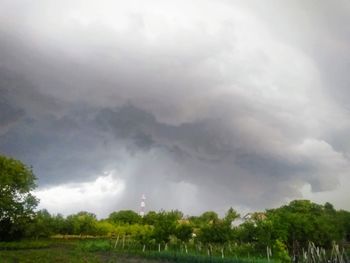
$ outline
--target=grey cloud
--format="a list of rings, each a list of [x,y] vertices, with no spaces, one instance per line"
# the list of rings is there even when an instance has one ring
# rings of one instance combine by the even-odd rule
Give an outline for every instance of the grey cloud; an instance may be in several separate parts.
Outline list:
[[[134,10],[129,5],[118,2],[113,4],[114,16],[107,8],[113,2],[101,1],[99,10],[105,15],[95,15],[93,1],[86,5],[79,1],[66,2],[44,1],[3,1],[0,13],[0,122],[0,151],[23,160],[32,165],[39,178],[39,186],[43,188],[66,183],[92,181],[108,170],[117,170],[117,176],[125,181],[127,190],[116,206],[125,208],[135,203],[146,188],[154,209],[184,206],[187,211],[219,208],[223,210],[230,205],[258,208],[272,206],[284,200],[301,196],[301,188],[309,183],[313,191],[330,191],[336,189],[339,175],[346,174],[350,149],[345,136],[349,130],[349,112],[344,107],[344,102],[350,97],[347,91],[348,76],[345,72],[348,55],[348,29],[342,26],[347,20],[347,4],[342,2],[343,8],[333,5],[331,9],[323,2],[315,8],[313,1],[282,4],[272,1],[263,4],[258,1],[239,2],[233,1],[204,1],[200,6],[194,2],[169,8],[170,2],[160,4],[153,1]],[[325,10],[329,10],[330,24],[324,28],[316,28],[324,22]],[[188,205],[176,195],[182,189],[188,197]]]
[[[23,115],[23,111],[20,109],[16,108],[10,104],[5,99],[1,99],[0,102],[0,134],[2,134],[6,133],[11,126],[12,125],[16,123]],[[6,92],[4,90],[3,93],[1,92],[2,94]]]

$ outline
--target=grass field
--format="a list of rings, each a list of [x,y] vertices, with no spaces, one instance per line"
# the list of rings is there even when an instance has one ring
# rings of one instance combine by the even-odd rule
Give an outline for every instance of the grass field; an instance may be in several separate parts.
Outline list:
[[[13,242],[0,242],[0,263],[17,263],[26,262],[31,263],[62,262],[66,263],[83,262],[89,262],[144,263],[164,263],[168,262],[189,263],[278,263],[279,261],[272,260],[269,261],[264,258],[256,257],[243,258],[230,256],[223,258],[217,255],[210,257],[207,255],[193,252],[185,253],[170,249],[166,251],[149,250],[144,252],[137,247],[125,249],[114,248],[114,243],[107,239],[84,240],[74,239],[50,239],[46,240]],[[348,262],[342,260],[337,262]]]
[[[34,263],[61,262],[73,263],[77,262],[101,262],[134,263],[155,263],[166,262],[168,261],[163,261],[147,259],[137,256],[133,256],[123,255],[119,253],[115,253],[111,251],[102,251],[91,252],[83,251],[77,248],[74,244],[68,243],[64,243],[60,244],[56,243],[57,244],[53,243],[48,246],[50,247],[24,248],[23,247],[16,249],[4,250],[0,250],[0,263],[19,263],[23,262]]]
[[[267,261],[261,260],[246,260],[234,258],[209,257],[205,255],[201,255],[178,253],[171,251],[163,251],[159,253],[158,251],[137,252],[128,250],[124,251],[113,249],[108,240],[88,240],[84,241],[78,240],[44,240],[40,241],[26,241],[6,243],[0,243],[0,263],[31,262],[35,263],[48,262],[106,262],[129,263],[143,263],[182,262],[184,263],[189,262],[193,263],[198,262],[225,263],[234,262],[234,263],[247,262],[264,263]]]
[[[153,263],[168,262],[166,261],[161,261],[157,260],[145,259],[135,256],[120,255],[112,253],[101,252],[89,253],[85,253],[59,248],[51,248],[47,249],[33,249],[14,251],[0,251],[0,263],[30,262],[32,263],[39,262],[37,263],[58,262],[101,262],[134,263]]]

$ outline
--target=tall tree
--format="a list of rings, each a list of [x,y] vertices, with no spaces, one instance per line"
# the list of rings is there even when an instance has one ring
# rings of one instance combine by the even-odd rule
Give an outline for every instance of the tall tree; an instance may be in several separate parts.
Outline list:
[[[97,230],[97,222],[96,215],[85,211],[82,211],[76,214],[68,216],[66,221],[68,226],[68,233],[72,234],[83,235],[92,235],[96,234]]]
[[[31,168],[27,166],[20,161],[4,156],[0,156],[0,240],[8,240],[21,238],[24,233],[25,226],[34,216],[34,210],[38,203],[38,200],[32,195],[31,191],[36,187],[35,182],[35,177]]]
[[[109,221],[116,224],[134,224],[139,223],[141,222],[141,218],[135,211],[129,210],[119,210],[121,211],[112,212],[109,216]]]
[[[26,235],[31,236],[29,237],[34,237],[37,239],[40,237],[48,237],[54,233],[54,223],[55,223],[52,216],[50,214],[46,209],[44,209],[37,212],[33,221],[31,222],[26,230]]]
[[[208,244],[225,244],[230,239],[231,235],[231,231],[232,231],[229,225],[225,221],[219,220],[217,220],[203,227],[202,226],[200,233],[199,238],[203,243]]]
[[[157,214],[157,219],[154,226],[154,237],[155,239],[158,243],[162,242],[167,243],[170,241],[170,236],[174,234],[176,234],[175,233],[178,217],[177,215],[171,212],[168,212],[162,211]]]
[[[241,215],[238,212],[231,207],[230,207],[226,213],[224,219],[227,223],[231,225],[233,221],[239,217]]]
[[[143,224],[150,225],[154,225],[156,223],[158,215],[157,212],[153,211],[149,211],[142,219]]]
[[[175,232],[175,236],[180,240],[183,242],[187,242],[191,239],[193,231],[193,229],[191,225],[189,224],[179,224],[176,228]]]
[[[267,215],[268,219],[273,223],[273,231],[272,235],[275,239],[279,239],[287,243],[289,250],[297,251],[302,247],[307,247],[309,241],[313,242],[318,246],[326,247],[327,248],[331,247],[333,241],[340,241],[344,236],[344,232],[342,228],[343,225],[337,222],[337,213],[331,204],[327,203],[323,206],[312,202],[308,200],[294,200],[289,204],[276,209],[268,210]]]

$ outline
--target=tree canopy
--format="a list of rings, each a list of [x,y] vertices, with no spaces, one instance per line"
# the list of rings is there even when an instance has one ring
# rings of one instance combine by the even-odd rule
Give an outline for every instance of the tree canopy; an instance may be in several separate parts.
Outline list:
[[[141,221],[141,217],[134,211],[130,210],[119,210],[121,211],[116,211],[111,213],[108,218],[110,222],[120,224],[135,224],[140,222]]]
[[[0,156],[0,240],[9,240],[19,238],[21,237],[24,231],[24,227],[29,220],[34,217],[34,210],[38,203],[38,200],[32,195],[31,191],[36,187],[35,182],[35,177],[31,168],[27,166],[20,161],[4,156]]]

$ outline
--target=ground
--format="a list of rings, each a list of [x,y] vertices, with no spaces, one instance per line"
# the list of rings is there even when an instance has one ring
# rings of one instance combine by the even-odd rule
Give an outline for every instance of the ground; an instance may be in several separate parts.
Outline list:
[[[122,255],[108,251],[100,252],[88,252],[80,250],[68,244],[58,244],[54,245],[50,245],[50,247],[29,249],[27,248],[11,248],[8,250],[0,249],[0,263],[20,263],[24,262],[31,263],[64,262],[65,263],[85,262],[98,263],[96,262],[107,263],[162,263],[166,261],[160,261],[145,259],[136,256],[132,256]]]
[[[0,263],[20,263],[24,262],[31,263],[64,262],[74,263],[75,262],[88,262],[115,263],[165,263],[165,261],[158,261],[145,259],[138,257],[123,256],[107,252],[90,253],[65,250],[66,249],[50,248],[46,249],[38,249],[20,250],[16,250],[0,251]]]

